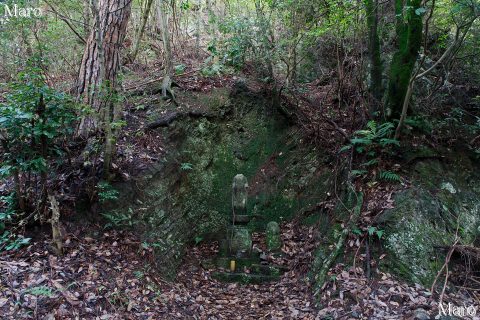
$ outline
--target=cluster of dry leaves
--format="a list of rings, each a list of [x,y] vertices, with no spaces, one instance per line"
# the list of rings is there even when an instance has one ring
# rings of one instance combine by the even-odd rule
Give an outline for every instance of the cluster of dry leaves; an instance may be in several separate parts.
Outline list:
[[[337,278],[321,293],[321,308],[316,307],[307,278],[307,271],[316,241],[313,228],[297,227],[286,223],[282,227],[284,244],[283,257],[275,259],[275,263],[284,265],[289,269],[278,282],[256,285],[247,285],[222,283],[212,279],[210,275],[212,270],[202,268],[202,261],[216,255],[216,245],[205,244],[189,249],[176,281],[172,282],[163,281],[147,263],[152,260],[152,252],[146,248],[130,233],[113,231],[103,232],[99,229],[97,236],[86,236],[88,230],[92,230],[91,226],[68,236],[65,246],[66,251],[63,257],[57,257],[50,253],[48,240],[36,242],[20,251],[0,255],[0,313],[2,319],[259,319],[408,319],[422,319],[421,315],[436,314],[436,302],[429,292],[420,286],[411,286],[395,280],[389,274],[381,274],[373,280],[367,280],[360,268],[352,269],[339,265],[330,271]],[[466,301],[464,296],[447,295],[448,300],[458,304]],[[258,247],[263,247],[263,237],[256,235],[255,240]]]
[[[411,286],[395,279],[390,274],[381,272],[372,280],[365,278],[362,268],[349,268],[340,264],[333,269],[331,274],[336,274],[334,283],[322,293],[321,299],[323,307],[317,316],[322,317],[328,315],[335,319],[416,319],[421,320],[438,318],[439,313],[438,296],[433,296],[430,291],[418,284]],[[450,303],[455,306],[476,305],[474,300],[463,292],[449,293],[442,301],[446,304]]]

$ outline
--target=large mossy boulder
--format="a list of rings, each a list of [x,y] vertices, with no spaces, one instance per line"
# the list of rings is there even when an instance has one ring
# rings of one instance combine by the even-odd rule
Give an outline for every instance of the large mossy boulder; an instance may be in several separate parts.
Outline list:
[[[477,174],[477,169],[466,155],[457,153],[440,160],[429,159],[417,161],[411,168],[411,187],[396,193],[395,198],[395,207],[386,211],[380,219],[386,230],[385,246],[388,252],[385,267],[409,280],[426,285],[430,285],[445,261],[445,248],[454,243],[456,233],[461,238],[460,242],[464,244],[470,244],[474,242],[480,225],[480,178]]]

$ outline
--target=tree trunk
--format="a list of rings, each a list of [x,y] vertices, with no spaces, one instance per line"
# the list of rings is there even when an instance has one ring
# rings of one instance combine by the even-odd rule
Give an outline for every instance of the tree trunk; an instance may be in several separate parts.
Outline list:
[[[111,166],[113,158],[116,153],[116,149],[117,126],[114,125],[120,120],[121,114],[121,104],[115,101],[109,101],[109,107],[106,114],[104,124],[105,143],[104,148],[103,178],[105,181],[110,181],[112,177],[111,172]]]
[[[384,92],[382,82],[382,77],[383,69],[381,57],[380,39],[378,33],[378,0],[365,0],[366,11],[367,15],[367,23],[369,35],[369,47],[370,69],[370,79],[369,90],[374,100],[371,106],[370,111],[372,116],[379,111],[378,108],[383,97]]]
[[[79,134],[87,135],[98,128],[98,122],[102,120],[105,115],[103,108],[105,104],[100,93],[103,91],[102,84],[110,89],[115,88],[117,75],[120,65],[120,49],[126,34],[127,25],[131,11],[131,0],[93,0],[92,10],[95,11],[95,25],[89,36],[82,60],[76,87],[78,100],[90,105],[94,108],[95,114],[82,119],[79,130]]]
[[[146,24],[150,13],[153,0],[147,0],[146,5],[145,11],[143,15],[140,23],[140,27],[137,33],[137,35],[135,41],[134,48],[131,59],[132,62],[135,61],[139,49],[140,43],[144,33]]]
[[[203,6],[201,0],[199,0],[198,3],[197,13],[196,20],[196,33],[195,52],[195,56],[198,58],[200,54],[200,43],[201,25]]]
[[[84,38],[88,37],[88,36],[90,33],[90,6],[89,4],[90,0],[83,0],[83,29],[84,35],[83,33]]]
[[[173,65],[171,47],[171,43],[170,36],[168,28],[168,19],[166,11],[166,5],[164,0],[159,0],[157,7],[157,20],[159,24],[159,28],[162,34],[162,40],[164,49],[165,69],[165,75],[172,76],[173,74]]]
[[[397,17],[396,29],[398,45],[398,49],[393,58],[390,69],[390,76],[387,100],[387,106],[390,108],[390,119],[398,119],[402,112],[403,104],[405,99],[412,74],[422,42],[422,28],[423,30],[422,15],[416,10],[420,8],[422,0],[407,0],[404,7],[403,0],[395,0],[396,17]]]

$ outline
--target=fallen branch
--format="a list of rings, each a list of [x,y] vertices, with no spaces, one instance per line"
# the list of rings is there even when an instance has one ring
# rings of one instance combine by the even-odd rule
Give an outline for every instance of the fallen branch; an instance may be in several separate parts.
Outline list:
[[[451,246],[435,246],[435,248],[444,250],[450,252],[452,249],[454,253],[455,252],[459,253],[461,256],[475,259],[475,261],[480,261],[480,247],[478,247],[470,245],[461,245],[455,244]]]
[[[75,295],[69,291],[64,287],[56,280],[51,280],[52,285],[62,294],[67,301],[69,303],[73,306],[77,306],[81,305],[81,303]]]
[[[448,265],[451,259],[451,257],[459,240],[459,238],[457,238],[454,243],[451,247],[445,259],[445,261],[442,267],[437,274],[432,284],[431,288],[431,292],[434,293],[435,286],[437,281],[442,273],[444,269],[446,273],[444,282],[441,293],[439,297],[439,304],[442,304],[443,300],[443,298],[447,284],[449,276],[449,272]]]
[[[161,77],[157,78],[156,78],[143,83],[138,84],[128,87],[124,88],[124,91],[137,90],[140,88],[145,86],[156,82],[160,82],[164,80],[164,76]],[[198,69],[196,69],[182,74],[176,75],[175,74],[175,78],[183,77],[189,75],[190,75],[200,70]]]
[[[319,114],[322,119],[332,127],[339,133],[343,136],[345,142],[350,142],[350,138],[346,131],[340,127],[338,125],[336,122],[330,119],[322,113],[320,112]],[[302,95],[299,95],[300,98],[311,106],[315,106],[316,105],[314,101],[309,98]]]

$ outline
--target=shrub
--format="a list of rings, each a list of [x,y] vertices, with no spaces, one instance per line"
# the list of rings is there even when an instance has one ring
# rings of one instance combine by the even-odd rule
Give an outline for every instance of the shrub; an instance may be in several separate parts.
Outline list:
[[[54,90],[47,85],[42,70],[38,67],[39,63],[38,59],[32,59],[25,70],[19,74],[18,80],[10,85],[5,103],[0,104],[0,140],[3,151],[1,158],[0,177],[5,179],[13,176],[18,209],[22,212],[26,212],[29,208],[43,214],[46,209],[47,191],[47,182],[52,169],[52,165],[62,161],[64,153],[59,144],[73,134],[73,123],[76,118],[75,105],[72,99],[65,94]]]

